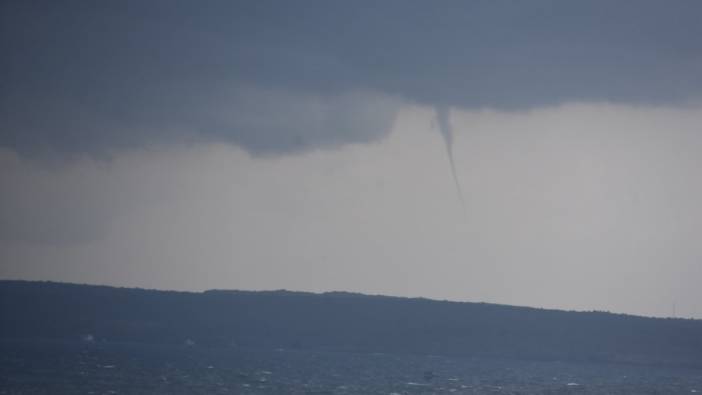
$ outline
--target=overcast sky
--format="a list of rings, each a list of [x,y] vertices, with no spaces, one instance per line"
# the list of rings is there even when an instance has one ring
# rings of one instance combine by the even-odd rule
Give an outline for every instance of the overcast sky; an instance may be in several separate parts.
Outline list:
[[[665,316],[702,317],[702,207],[702,71],[702,3],[697,1],[353,1],[114,1],[18,1],[0,3],[0,278],[65,281],[179,290],[238,289],[346,290],[368,293]]]

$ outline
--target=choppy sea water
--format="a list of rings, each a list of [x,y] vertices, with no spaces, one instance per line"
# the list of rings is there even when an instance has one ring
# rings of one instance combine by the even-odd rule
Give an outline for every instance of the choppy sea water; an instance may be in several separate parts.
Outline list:
[[[681,394],[702,393],[702,369],[613,364],[580,363],[560,361],[531,361],[510,359],[455,357],[428,355],[363,354],[359,353],[277,349],[273,350],[248,350],[240,348],[208,348],[195,345],[169,346],[83,342],[13,342],[0,342],[0,394],[387,394]]]

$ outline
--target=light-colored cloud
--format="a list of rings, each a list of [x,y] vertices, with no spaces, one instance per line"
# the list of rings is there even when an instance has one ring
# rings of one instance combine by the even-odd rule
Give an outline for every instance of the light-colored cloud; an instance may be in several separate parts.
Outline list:
[[[702,113],[700,107],[664,108],[582,103],[522,112],[480,111],[451,111],[456,164],[466,197],[466,216],[457,201],[440,134],[430,130],[433,110],[421,107],[403,108],[387,138],[373,145],[359,144],[289,156],[257,157],[231,145],[210,143],[123,152],[109,162],[89,160],[48,170],[19,157],[3,155],[2,190],[14,190],[9,198],[3,193],[3,236],[24,230],[0,242],[1,277],[56,280],[177,289],[235,288],[254,289],[342,290],[578,309],[594,309],[667,316],[674,300],[680,315],[702,317],[698,306],[701,248],[695,237],[702,232],[702,183],[699,179]],[[78,235],[62,242],[62,232]]]

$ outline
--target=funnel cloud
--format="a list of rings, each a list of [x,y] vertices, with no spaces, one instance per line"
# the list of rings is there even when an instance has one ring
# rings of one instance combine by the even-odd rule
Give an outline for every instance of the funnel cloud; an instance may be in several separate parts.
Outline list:
[[[702,99],[702,44],[701,1],[607,1],[569,2],[538,0],[527,2],[501,1],[446,1],[438,5],[424,1],[331,1],[305,0],[304,4],[261,1],[211,1],[206,7],[197,2],[127,0],[113,7],[81,1],[65,2],[41,1],[2,1],[0,15],[0,146],[27,156],[103,154],[173,143],[221,142],[236,145],[255,155],[286,155],[353,144],[375,143],[386,136],[397,111],[394,99],[429,107],[448,106],[455,110],[525,110],[555,106],[568,102],[608,102],[641,105],[667,105]]]
[[[456,189],[457,195],[463,209],[466,210],[466,205],[460,182],[457,174],[453,151],[453,143],[454,135],[450,117],[450,108],[443,106],[439,106],[435,108],[436,118],[440,134],[441,134],[445,143],[447,155]]]
[[[185,290],[220,288],[344,291],[588,310],[592,309],[665,316],[676,306],[674,315],[702,317],[702,247],[698,235],[702,234],[702,132],[702,0],[528,0],[382,0],[303,0],[298,2],[263,0],[127,0],[100,2],[80,0],[0,0],[0,278],[51,280]]]

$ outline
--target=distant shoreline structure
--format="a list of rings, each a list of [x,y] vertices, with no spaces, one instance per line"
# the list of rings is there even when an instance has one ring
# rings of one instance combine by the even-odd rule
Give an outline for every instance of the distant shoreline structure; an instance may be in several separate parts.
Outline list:
[[[309,292],[212,290],[203,292],[162,291],[46,282],[0,281],[0,321],[13,324],[0,326],[0,339],[53,339],[78,341],[88,333],[96,341],[180,345],[187,344],[193,347],[244,347],[252,349],[276,349],[485,357],[515,358],[533,360],[628,363],[657,366],[689,366],[702,368],[702,320],[651,318],[601,312],[572,312],[482,303],[439,301],[421,298],[374,296],[344,292],[313,293]]]
[[[676,308],[674,304],[671,316],[654,316],[594,309],[588,310],[574,310],[525,305],[518,305],[495,302],[444,299],[420,296],[406,296],[368,293],[349,291],[308,291],[284,289],[263,289],[259,290],[249,289],[231,289],[215,288],[203,290],[181,290],[157,288],[146,288],[134,286],[71,282],[47,280],[0,279],[0,286],[5,283],[50,284],[72,286],[80,286],[144,291],[165,292],[185,294],[229,293],[236,294],[279,294],[302,295],[360,297],[365,298],[373,297],[406,300],[423,300],[435,302],[479,304],[546,311],[577,313],[587,313],[608,314],[622,316],[667,320],[672,319],[702,321],[702,318],[686,317],[676,317]]]

